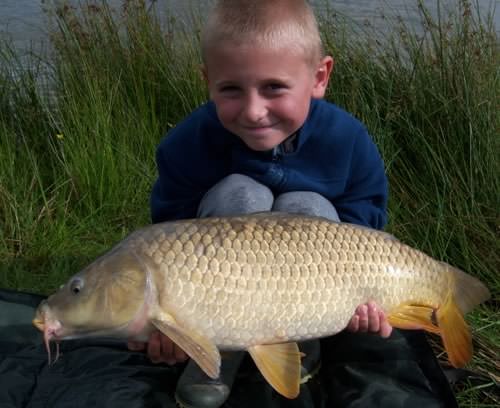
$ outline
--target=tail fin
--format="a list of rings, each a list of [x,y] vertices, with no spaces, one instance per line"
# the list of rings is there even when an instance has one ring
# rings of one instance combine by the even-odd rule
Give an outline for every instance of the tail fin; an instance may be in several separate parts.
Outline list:
[[[472,357],[472,350],[473,352],[471,333],[461,311],[455,302],[452,294],[449,294],[444,304],[440,306],[436,313],[437,324],[440,329],[440,334],[451,365],[455,367],[463,367]]]
[[[451,364],[455,367],[462,367],[472,358],[472,340],[469,327],[464,319],[464,314],[470,311],[477,305],[487,300],[490,295],[486,286],[477,279],[447,264],[442,263],[443,267],[451,273],[452,280],[446,297],[441,305],[435,310],[432,306],[424,304],[404,303],[391,310],[388,316],[389,323],[393,326],[404,329],[422,329],[441,336]]]
[[[465,273],[458,269],[445,264],[446,268],[451,269],[454,279],[454,285],[443,303],[436,312],[437,325],[440,329],[440,333],[451,364],[455,367],[462,367],[472,358],[472,340],[469,327],[465,321],[463,315],[479,304],[488,299],[490,295],[489,291],[484,284],[477,279]]]
[[[444,267],[452,272],[454,279],[454,287],[451,288],[457,305],[463,314],[470,312],[474,307],[487,300],[490,298],[490,293],[488,289],[479,279],[467,274],[459,269],[443,263]]]

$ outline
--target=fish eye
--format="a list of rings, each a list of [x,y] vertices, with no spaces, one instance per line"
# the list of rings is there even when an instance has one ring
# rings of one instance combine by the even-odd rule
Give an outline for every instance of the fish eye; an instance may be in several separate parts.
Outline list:
[[[82,289],[84,285],[84,283],[82,279],[80,278],[76,278],[72,280],[69,287],[71,292],[76,295],[79,294]]]

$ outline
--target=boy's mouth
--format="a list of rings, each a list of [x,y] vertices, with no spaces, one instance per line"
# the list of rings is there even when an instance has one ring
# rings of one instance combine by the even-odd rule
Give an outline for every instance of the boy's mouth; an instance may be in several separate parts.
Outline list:
[[[258,125],[253,125],[249,126],[245,125],[242,126],[243,128],[244,129],[251,132],[255,132],[262,131],[274,128],[275,126],[275,124],[264,125],[260,124]]]

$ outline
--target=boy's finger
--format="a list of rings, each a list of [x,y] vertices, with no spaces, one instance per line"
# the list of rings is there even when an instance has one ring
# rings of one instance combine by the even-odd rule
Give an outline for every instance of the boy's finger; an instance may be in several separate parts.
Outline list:
[[[159,334],[158,332],[154,332],[150,337],[147,347],[147,353],[150,359],[153,363],[157,363],[161,362],[161,346]]]
[[[369,302],[368,305],[368,331],[374,333],[378,333],[380,329],[380,323],[379,314],[376,306],[373,302]]]
[[[173,343],[174,345],[174,354],[176,362],[183,362],[187,360],[188,359],[188,355],[178,346]]]
[[[359,304],[355,310],[355,315],[360,316],[364,315],[365,314],[367,309],[365,304],[361,304],[360,306]]]
[[[385,315],[386,314],[381,311],[379,312],[380,324],[380,336],[384,338],[388,338],[391,334],[393,329],[392,327],[387,320]]]
[[[368,309],[367,305],[361,305],[361,306],[357,308],[357,313],[359,320],[359,330],[360,332],[364,332],[368,331],[369,326],[368,315]],[[358,310],[359,308],[359,312],[358,314]]]
[[[160,343],[160,359],[170,365],[174,364],[176,363],[174,353],[174,349],[175,345],[174,344],[169,338],[164,335],[160,333],[159,335]]]
[[[145,349],[146,348],[145,343],[141,342],[133,341],[128,341],[127,344],[128,349],[132,351],[140,351]]]
[[[351,318],[351,319],[346,329],[351,332],[357,332],[359,329],[359,316],[355,315]]]

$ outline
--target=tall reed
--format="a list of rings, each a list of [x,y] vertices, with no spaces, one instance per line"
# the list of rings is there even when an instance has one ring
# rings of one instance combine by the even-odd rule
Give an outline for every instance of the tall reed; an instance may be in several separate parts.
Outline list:
[[[459,1],[454,14],[432,17],[422,2],[417,1],[423,32],[394,20],[395,30],[381,39],[374,28],[363,27],[364,35],[360,36],[353,32],[338,32],[338,23],[324,22],[325,43],[337,61],[331,84],[329,97],[363,119],[379,144],[386,163],[390,181],[390,230],[398,236],[440,258],[454,263],[486,280],[498,291],[497,271],[500,264],[500,242],[498,238],[500,183],[499,139],[500,119],[498,113],[499,75],[498,38],[490,19],[478,21],[468,1]]]

